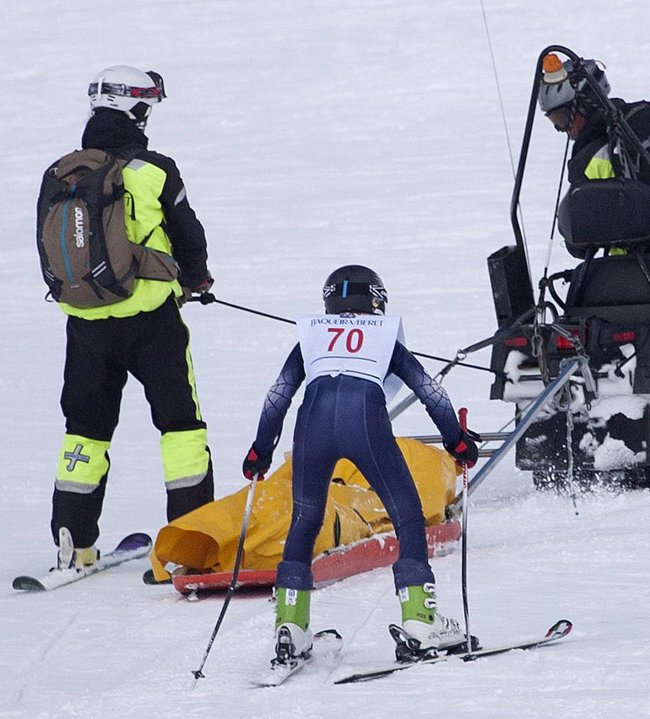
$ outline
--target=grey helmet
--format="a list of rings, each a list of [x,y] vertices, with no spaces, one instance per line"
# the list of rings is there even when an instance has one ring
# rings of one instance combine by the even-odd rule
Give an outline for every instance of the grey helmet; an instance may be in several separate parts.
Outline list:
[[[550,53],[543,58],[543,72],[539,88],[538,101],[541,110],[546,114],[563,107],[569,107],[573,105],[575,109],[583,114],[589,115],[593,102],[591,89],[585,77],[577,80],[574,76],[574,66],[573,61],[569,59],[563,63],[556,54]],[[596,79],[599,86],[605,95],[609,95],[611,88],[604,71],[597,61],[590,58],[582,61],[586,71]]]
[[[327,314],[356,313],[385,314],[385,305],[388,301],[387,292],[380,277],[372,270],[362,265],[347,265],[337,269],[328,276],[323,287],[323,298]]]

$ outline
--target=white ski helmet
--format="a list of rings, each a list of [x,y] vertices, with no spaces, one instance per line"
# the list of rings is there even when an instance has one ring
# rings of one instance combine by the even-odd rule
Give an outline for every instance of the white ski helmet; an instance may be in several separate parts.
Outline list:
[[[145,72],[131,66],[116,65],[107,68],[100,72],[95,79],[89,86],[88,91],[92,110],[103,107],[122,111],[139,125],[144,125],[154,104],[160,103],[165,96],[164,84],[161,76],[153,71]]]
[[[575,101],[575,106],[584,110],[591,104],[593,92],[584,76],[576,81],[573,61],[569,59],[563,63],[556,54],[550,53],[543,58],[543,72],[540,84],[538,99],[539,105],[543,112],[547,114],[563,107],[570,107]],[[609,95],[611,88],[604,71],[597,61],[590,59],[582,60],[586,72],[593,76],[605,95]]]

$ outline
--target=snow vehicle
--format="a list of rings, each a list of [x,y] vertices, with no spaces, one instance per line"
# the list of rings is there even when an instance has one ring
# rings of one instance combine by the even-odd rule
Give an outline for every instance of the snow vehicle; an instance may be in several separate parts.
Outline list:
[[[594,64],[562,46],[549,46],[542,51],[537,63],[510,209],[516,245],[506,245],[488,257],[488,267],[498,327],[492,346],[491,368],[495,375],[489,398],[514,404],[516,422],[525,409],[558,374],[565,359],[585,357],[594,380],[593,388],[578,374],[538,414],[516,444],[516,467],[533,472],[533,482],[538,489],[560,489],[575,486],[649,486],[650,458],[647,453],[650,429],[650,187],[632,178],[622,177],[585,181],[579,185],[580,197],[572,186],[555,210],[570,253],[582,260],[577,266],[549,275],[547,267],[539,283],[539,297],[535,300],[526,244],[518,217],[518,206],[534,118],[539,112],[537,103],[544,58],[550,53],[561,53],[572,62],[571,86],[589,91],[590,100],[606,120],[610,137],[632,150],[650,169],[650,155],[607,93],[610,87],[593,73]],[[561,225],[570,222],[572,248]],[[592,203],[586,212],[579,199]],[[611,252],[611,247],[623,248],[619,254]]]

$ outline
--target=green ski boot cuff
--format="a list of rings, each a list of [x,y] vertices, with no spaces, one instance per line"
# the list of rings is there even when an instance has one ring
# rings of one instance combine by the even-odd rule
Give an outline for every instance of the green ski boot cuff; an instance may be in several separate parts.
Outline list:
[[[398,593],[398,597],[401,605],[402,621],[414,620],[429,624],[434,622],[436,610],[435,595],[435,589],[429,584],[399,588]]]
[[[299,590],[281,587],[276,591],[276,630],[281,624],[292,623],[304,630],[308,628],[310,620],[310,604],[311,592],[308,590]]]

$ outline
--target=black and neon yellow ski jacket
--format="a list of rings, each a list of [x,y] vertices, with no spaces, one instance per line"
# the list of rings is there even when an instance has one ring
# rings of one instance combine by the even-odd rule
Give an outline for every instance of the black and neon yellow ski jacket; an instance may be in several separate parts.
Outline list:
[[[123,171],[125,190],[125,218],[127,234],[131,241],[139,243],[149,236],[146,243],[147,247],[161,251],[173,256],[180,269],[179,281],[165,281],[137,278],[133,294],[122,301],[102,307],[80,309],[63,303],[59,305],[66,314],[90,320],[131,316],[156,309],[173,293],[179,297],[182,293],[181,286],[191,288],[196,286],[208,276],[205,232],[188,201],[184,184],[174,160],[169,157],[148,149],[148,137],[124,113],[102,107],[89,119],[82,137],[82,148],[96,148],[115,154],[136,145],[142,149]]]

